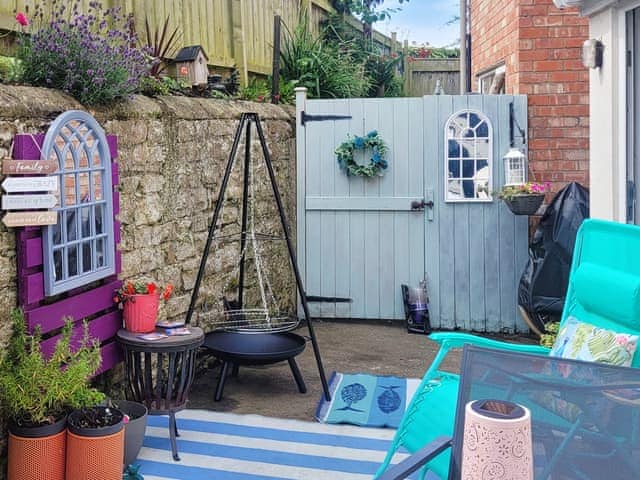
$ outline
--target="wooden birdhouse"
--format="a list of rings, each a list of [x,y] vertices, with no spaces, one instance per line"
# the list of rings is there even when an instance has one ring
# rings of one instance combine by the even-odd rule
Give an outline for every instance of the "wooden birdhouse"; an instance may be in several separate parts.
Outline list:
[[[182,48],[177,54],[174,61],[176,68],[176,76],[178,80],[182,80],[192,85],[206,85],[208,78],[208,58],[201,45],[195,45]]]

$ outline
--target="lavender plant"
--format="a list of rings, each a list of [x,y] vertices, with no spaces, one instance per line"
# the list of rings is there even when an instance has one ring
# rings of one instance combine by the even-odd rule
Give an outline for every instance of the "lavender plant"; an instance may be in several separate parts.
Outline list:
[[[71,2],[53,0],[36,5],[32,21],[36,31],[30,36],[22,37],[19,55],[24,64],[23,82],[34,85],[60,89],[68,93],[85,105],[105,104],[128,97],[136,91],[141,78],[148,69],[144,52],[135,47],[137,41],[132,16],[123,16],[117,7],[104,10],[98,1],[89,2],[86,11],[81,11],[82,2],[78,0]]]

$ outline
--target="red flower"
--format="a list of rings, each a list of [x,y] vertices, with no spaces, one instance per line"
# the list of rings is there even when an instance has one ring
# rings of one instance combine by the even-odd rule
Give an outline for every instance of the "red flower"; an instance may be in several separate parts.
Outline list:
[[[156,284],[152,282],[151,282],[147,284],[147,293],[149,294],[153,294],[156,292],[157,288]]]
[[[174,288],[172,284],[168,284],[164,291],[162,295],[164,300],[167,301],[170,296],[172,293]]]
[[[128,282],[126,286],[126,292],[131,295],[135,294],[135,289],[134,285],[130,282]]]
[[[29,25],[29,21],[26,15],[22,12],[18,12],[15,18],[18,23],[22,26],[25,27]]]
[[[113,302],[115,303],[119,303],[120,301],[120,297],[117,295],[116,294],[113,298]]]

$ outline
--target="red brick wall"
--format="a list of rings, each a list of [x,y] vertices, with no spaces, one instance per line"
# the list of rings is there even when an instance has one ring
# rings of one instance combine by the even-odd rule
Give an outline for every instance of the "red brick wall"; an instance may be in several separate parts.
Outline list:
[[[581,48],[588,35],[588,19],[578,16],[576,9],[558,10],[550,0],[471,0],[472,73],[474,80],[476,73],[504,59],[506,64],[506,93],[528,95],[529,129],[528,133],[530,166],[536,181],[551,181],[554,193],[570,181],[577,181],[588,187],[589,127],[589,71],[581,64]],[[516,27],[510,18],[517,19]]]

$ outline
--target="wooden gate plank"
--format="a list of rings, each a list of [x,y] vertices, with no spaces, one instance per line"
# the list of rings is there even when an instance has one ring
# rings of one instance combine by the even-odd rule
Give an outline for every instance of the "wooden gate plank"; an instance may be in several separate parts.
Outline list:
[[[486,326],[485,293],[486,288],[484,279],[485,271],[485,265],[489,262],[495,261],[495,257],[491,258],[487,256],[486,243],[491,240],[486,238],[484,230],[484,214],[495,208],[495,202],[490,203],[468,203],[468,221],[469,293],[469,320],[467,326],[468,330],[483,332]],[[493,124],[492,117],[485,107],[483,102],[488,96],[469,96],[468,101],[468,107],[482,112]],[[499,167],[499,163],[493,162],[491,168],[492,174]],[[493,131],[495,132],[495,125]]]
[[[441,180],[444,170],[442,161],[435,160],[441,151],[443,133],[438,121],[438,106],[439,96],[423,96],[423,132],[422,136],[424,144],[424,180],[425,190],[433,191],[434,202],[433,213],[433,221],[424,221],[425,237],[425,271],[429,301],[429,311],[432,328],[441,328],[441,303],[440,298],[441,294],[440,275],[440,236],[439,229],[444,193]]]

